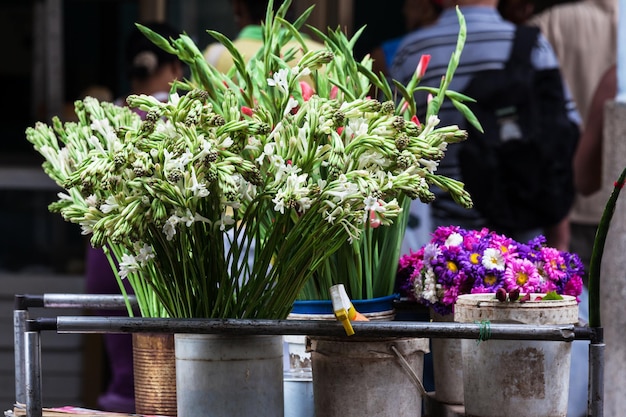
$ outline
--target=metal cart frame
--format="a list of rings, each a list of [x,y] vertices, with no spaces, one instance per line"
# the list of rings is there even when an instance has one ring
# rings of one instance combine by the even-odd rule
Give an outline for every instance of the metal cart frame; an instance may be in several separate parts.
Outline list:
[[[55,318],[29,318],[29,308],[38,307],[49,308],[126,309],[123,295],[44,294],[40,295],[16,295],[14,314],[15,366],[16,401],[25,404],[28,417],[42,417],[41,356],[41,331],[48,331],[68,334],[109,333],[189,333],[267,335],[299,335],[347,337],[342,325],[334,321],[302,320],[193,319],[171,319],[83,316],[59,316]],[[603,329],[571,325],[547,325],[499,324],[492,323],[490,327],[490,339],[560,341],[589,340],[589,390],[588,417],[603,417],[604,389],[604,350]],[[480,339],[484,336],[480,324],[469,323],[398,321],[353,322],[354,331],[361,337],[377,338],[392,337],[447,338]]]

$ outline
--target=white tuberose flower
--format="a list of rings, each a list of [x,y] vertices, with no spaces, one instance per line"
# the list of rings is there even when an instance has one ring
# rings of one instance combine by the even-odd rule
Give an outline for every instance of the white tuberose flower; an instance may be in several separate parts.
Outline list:
[[[126,254],[122,254],[122,259],[120,263],[119,275],[123,279],[127,278],[128,274],[138,271],[140,267],[137,261],[134,256]]]
[[[288,85],[287,76],[290,70],[283,68],[273,74],[273,77],[267,79],[268,86],[274,86],[278,87],[281,91],[286,93],[288,90]]]

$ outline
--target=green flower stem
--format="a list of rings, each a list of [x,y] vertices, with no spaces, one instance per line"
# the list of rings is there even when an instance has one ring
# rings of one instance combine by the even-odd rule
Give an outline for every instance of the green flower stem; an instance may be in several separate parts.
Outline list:
[[[589,327],[601,327],[600,299],[600,289],[601,267],[604,249],[610,225],[615,209],[618,197],[625,183],[626,177],[626,167],[615,183],[612,193],[607,202],[597,230],[593,246],[589,270]]]

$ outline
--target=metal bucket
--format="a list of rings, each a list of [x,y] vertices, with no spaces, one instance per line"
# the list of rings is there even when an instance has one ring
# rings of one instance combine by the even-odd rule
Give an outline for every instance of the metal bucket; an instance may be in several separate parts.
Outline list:
[[[315,415],[313,379],[311,364],[311,355],[306,336],[285,336],[286,347],[284,384],[285,388],[285,417],[311,417]],[[287,319],[296,320],[336,320],[331,300],[297,300]],[[393,320],[395,315],[392,303],[398,298],[397,294],[373,299],[359,300],[351,300],[357,310],[370,320]]]
[[[178,405],[178,415],[186,417],[228,417],[237,416],[282,417],[284,404],[283,385],[283,349],[282,336],[250,336],[198,334],[175,334],[176,378]]]
[[[424,353],[428,351],[428,339],[405,338],[369,339],[360,339],[352,336],[339,338],[312,337],[311,341],[315,414],[319,417],[361,417],[366,416],[389,417],[420,417],[422,409],[422,396],[412,377],[422,378]],[[412,375],[403,366],[399,354],[411,369]]]
[[[136,413],[144,415],[152,415],[177,416],[177,401],[175,381],[176,377],[174,345],[174,334],[133,333],[132,337],[133,343],[133,359],[135,399]]]
[[[463,381],[462,350],[462,340],[449,338],[432,338],[431,342],[433,361],[434,384],[435,388],[434,397],[439,402],[449,404],[462,404],[464,400]],[[431,310],[431,317],[434,322],[450,322],[454,321],[453,314],[442,316]]]
[[[571,343],[552,341],[492,340],[480,341],[464,339],[462,343],[464,392],[465,415],[476,417],[563,417],[567,416],[571,349]],[[460,295],[455,305],[455,321],[465,323],[483,322],[487,320],[492,323],[516,323],[541,325],[554,324],[574,324],[578,322],[578,306],[574,297],[563,296],[564,300],[536,301],[538,294],[532,294],[532,300],[524,303],[498,302],[492,294]]]

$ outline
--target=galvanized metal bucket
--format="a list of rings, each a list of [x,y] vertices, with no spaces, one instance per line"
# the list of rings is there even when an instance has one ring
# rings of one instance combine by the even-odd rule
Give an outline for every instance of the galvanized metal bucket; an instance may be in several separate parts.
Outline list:
[[[479,417],[563,417],[567,416],[571,349],[572,343],[553,341],[493,340],[480,341],[464,339],[462,343],[465,415]],[[532,294],[532,300],[524,303],[514,302],[500,302],[491,294],[460,295],[455,305],[455,321],[463,323],[482,323],[488,335],[488,323],[513,323],[543,325],[574,324],[578,322],[578,306],[574,297],[564,295],[562,300],[536,301],[540,294]]]
[[[209,334],[175,334],[176,378],[178,405],[178,415],[186,417],[226,417],[239,416],[280,417],[284,416],[283,371],[283,349],[282,336],[218,335]]]
[[[361,339],[352,336],[339,338],[311,337],[312,345],[313,387],[316,417],[361,417],[366,416],[389,417],[420,417],[422,410],[422,394],[416,384],[416,378],[421,382],[423,371],[423,356],[429,349],[428,339],[407,338]]]

